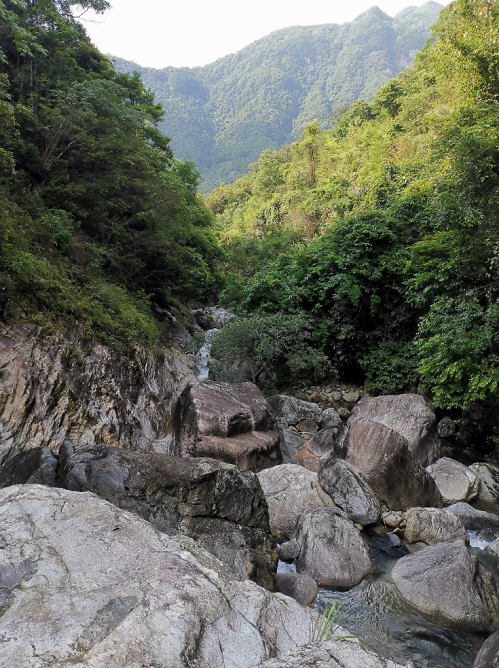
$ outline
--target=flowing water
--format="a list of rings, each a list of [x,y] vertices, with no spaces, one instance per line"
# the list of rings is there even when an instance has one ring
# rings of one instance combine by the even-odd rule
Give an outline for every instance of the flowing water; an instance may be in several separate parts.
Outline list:
[[[205,342],[197,354],[193,356],[196,361],[198,369],[198,380],[207,380],[209,376],[209,362],[211,358],[211,350],[214,339],[221,329],[215,327],[214,328],[207,330],[205,334]],[[219,307],[210,308],[214,322],[222,324],[232,317],[233,317],[233,314]]]

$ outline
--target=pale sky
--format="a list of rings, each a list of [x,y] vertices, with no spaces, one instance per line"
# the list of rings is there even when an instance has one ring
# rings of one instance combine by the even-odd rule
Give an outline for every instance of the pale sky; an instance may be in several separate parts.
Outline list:
[[[191,67],[205,65],[221,57],[239,50],[256,40],[278,29],[298,25],[313,25],[327,23],[343,23],[352,20],[375,4],[391,17],[407,6],[421,6],[426,0],[352,0],[345,2],[318,0],[253,0],[241,4],[225,0],[189,0],[185,2],[156,0],[111,0],[112,8],[103,16],[95,17],[93,22],[84,23],[95,45],[103,52],[134,61],[139,65],[160,68],[169,66],[180,67],[184,66]],[[451,0],[438,0],[443,6]]]

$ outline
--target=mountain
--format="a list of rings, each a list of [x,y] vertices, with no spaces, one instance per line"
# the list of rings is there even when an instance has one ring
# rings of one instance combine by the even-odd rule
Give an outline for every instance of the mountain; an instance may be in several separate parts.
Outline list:
[[[241,50],[204,67],[155,69],[142,67],[135,63],[112,57],[118,70],[124,72],[138,71],[166,110],[165,120],[160,124],[161,131],[172,140],[172,148],[181,159],[193,161],[203,177],[202,190],[209,191],[221,182],[231,182],[245,172],[249,163],[255,161],[264,149],[275,149],[298,138],[306,124],[317,118],[323,126],[335,110],[362,98],[370,100],[376,91],[392,77],[410,64],[430,34],[430,27],[437,19],[442,6],[435,2],[428,2],[420,7],[408,7],[392,18],[374,6],[349,23],[291,27],[274,32]]]

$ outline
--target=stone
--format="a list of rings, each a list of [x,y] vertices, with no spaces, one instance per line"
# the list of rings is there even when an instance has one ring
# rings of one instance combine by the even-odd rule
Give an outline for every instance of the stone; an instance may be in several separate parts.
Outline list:
[[[477,656],[473,665],[473,668],[499,668],[499,631],[495,631],[485,642]]]
[[[310,605],[315,601],[318,591],[318,587],[315,580],[305,575],[297,573],[277,573],[275,576],[275,591],[279,592],[294,599],[303,606]]]
[[[295,648],[280,655],[276,658],[265,661],[254,668],[418,668],[413,661],[409,661],[403,665],[394,662],[375,653],[364,646],[357,639],[348,639],[340,642],[334,641],[325,641],[312,643],[305,646]],[[337,635],[350,635],[344,629],[338,628]]]
[[[278,548],[279,559],[284,562],[288,563],[292,563],[298,556],[300,551],[300,546],[296,540],[291,540],[280,544]]]
[[[160,454],[142,455],[110,446],[76,447],[66,443],[60,450],[60,485],[70,490],[92,492],[121,508],[135,513],[151,523],[155,528],[170,535],[182,534],[192,537],[205,549],[230,566],[239,579],[249,578],[268,588],[272,588],[277,556],[275,548],[276,541],[270,534],[267,505],[256,474],[220,461],[200,458],[186,458]]]
[[[439,437],[444,439],[451,438],[456,432],[456,426],[454,422],[450,417],[447,416],[438,422],[437,427],[437,432]]]
[[[162,346],[147,350],[137,346],[124,354],[113,348],[71,336],[46,336],[41,328],[30,324],[20,324],[0,329],[0,468],[7,459],[25,451],[48,447],[55,454],[65,440],[90,444],[101,443],[144,452],[163,452],[174,454],[172,423],[172,409],[188,378],[193,378],[192,360],[178,351],[174,353]]]
[[[470,501],[476,498],[478,494],[479,480],[476,474],[463,464],[455,460],[444,457],[433,464],[426,469],[429,474],[433,477],[442,496],[443,501],[450,504]]]
[[[499,505],[499,466],[489,462],[480,462],[472,465],[468,468],[478,477],[478,491],[476,500],[492,504]]]
[[[349,392],[345,392],[342,394],[342,398],[345,402],[350,403],[354,403],[358,401],[361,394],[357,391],[351,391]]]
[[[320,430],[332,430],[337,429],[340,434],[344,431],[344,426],[342,421],[337,411],[333,408],[326,408],[322,413],[320,425]]]
[[[340,391],[335,391],[337,392],[333,393],[333,399],[336,403],[337,402],[341,401],[342,397],[342,392]]]
[[[412,508],[405,512],[404,518],[406,523],[404,530],[404,536],[407,541],[411,543],[422,542],[428,545],[455,539],[460,539],[469,544],[469,537],[463,524],[456,515],[444,509],[428,508]]]
[[[304,438],[297,432],[292,429],[279,425],[280,437],[281,435],[280,445],[282,460],[283,464],[297,464],[298,462],[295,454],[304,446]]]
[[[381,515],[380,508],[372,491],[355,470],[351,464],[340,459],[333,462],[330,458],[320,471],[318,478],[319,482],[328,495],[332,498],[336,506],[342,509],[350,520],[364,526],[375,524],[380,521]]]
[[[351,413],[350,412],[347,407],[339,407],[337,411],[340,418],[347,419],[349,418]]]
[[[385,503],[391,510],[405,510],[413,506],[430,507],[441,507],[441,496],[433,479],[416,461],[410,451],[405,437],[379,422],[362,418],[351,416],[343,443],[346,453],[346,459],[360,475],[374,493],[379,503]],[[364,399],[356,406],[361,406]]]
[[[305,433],[311,436],[318,431],[318,426],[317,422],[312,420],[306,419],[296,424],[296,429],[301,433]]]
[[[290,464],[285,464],[260,471],[257,475],[268,505],[269,518],[271,530],[284,538],[289,538],[301,514],[307,510],[333,506],[334,504],[330,496],[325,493],[318,481],[317,473],[308,470],[302,466]]]
[[[490,565],[497,571],[499,570],[499,539],[497,539],[491,542],[490,542],[488,546],[483,549],[481,555],[486,562]]]
[[[140,517],[122,510],[89,493],[80,493],[37,485],[24,485],[0,489],[0,522],[2,614],[0,618],[1,665],[15,667],[129,668],[156,667],[181,668],[187,665],[214,668],[249,668],[296,646],[308,643],[309,627],[317,614],[282,594],[272,594],[250,581],[234,581],[226,577],[217,560],[200,548],[195,548],[196,557],[188,550],[192,542],[183,537],[183,544],[156,530]]]
[[[279,395],[270,400],[272,408],[279,422],[284,422],[288,425],[296,425],[304,420],[308,420],[318,425],[320,424],[322,415],[322,409],[318,404],[285,395]]]
[[[447,506],[446,510],[453,513],[460,519],[467,530],[473,530],[478,531],[482,529],[499,529],[499,516],[485,511],[481,511],[474,508],[467,503],[462,502],[448,506]]]
[[[418,464],[424,468],[437,460],[440,456],[440,443],[437,433],[437,421],[435,415],[422,397],[415,394],[403,394],[374,397],[365,397],[353,408],[352,419],[368,419],[381,424],[406,438],[409,450]]]
[[[301,545],[300,553],[296,564],[297,572],[307,575],[326,586],[350,588],[360,583],[365,576],[373,572],[373,565],[370,558],[368,548],[361,535],[349,518],[339,508],[319,508],[305,512],[301,515],[291,537]]]
[[[280,437],[276,422],[269,405],[256,385],[248,382],[232,384],[210,381],[191,381],[180,396],[175,413],[175,440],[179,455],[191,457],[209,457],[230,463],[245,469],[256,471],[281,463]]]
[[[491,623],[499,620],[499,600],[492,575],[487,571],[478,565],[477,559],[469,553],[464,541],[458,539],[432,545],[399,559],[391,571],[391,577],[402,597],[432,622],[439,625],[447,625],[465,630],[486,630]]]
[[[22,451],[5,459],[0,469],[0,488],[17,484],[36,483],[52,486],[56,485],[56,476],[59,462],[48,447],[40,447]]]

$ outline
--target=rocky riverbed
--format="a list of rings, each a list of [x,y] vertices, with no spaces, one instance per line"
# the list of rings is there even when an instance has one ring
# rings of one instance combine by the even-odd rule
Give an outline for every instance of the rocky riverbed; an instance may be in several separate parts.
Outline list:
[[[499,601],[499,467],[488,461],[467,466],[451,457],[434,413],[421,396],[413,394],[373,398],[350,386],[330,388],[343,396],[318,402],[313,389],[302,398],[283,394],[267,402],[253,383],[228,384],[209,381],[190,359],[172,348],[124,355],[62,336],[46,337],[37,327],[4,328],[0,342],[0,424],[0,666],[127,668],[152,667],[237,668],[309,666],[360,668],[472,668],[491,668],[498,655]],[[313,630],[317,615],[341,599],[349,610],[335,636],[355,635],[378,651],[355,639],[318,642]],[[207,312],[195,313],[190,326],[195,329]]]

